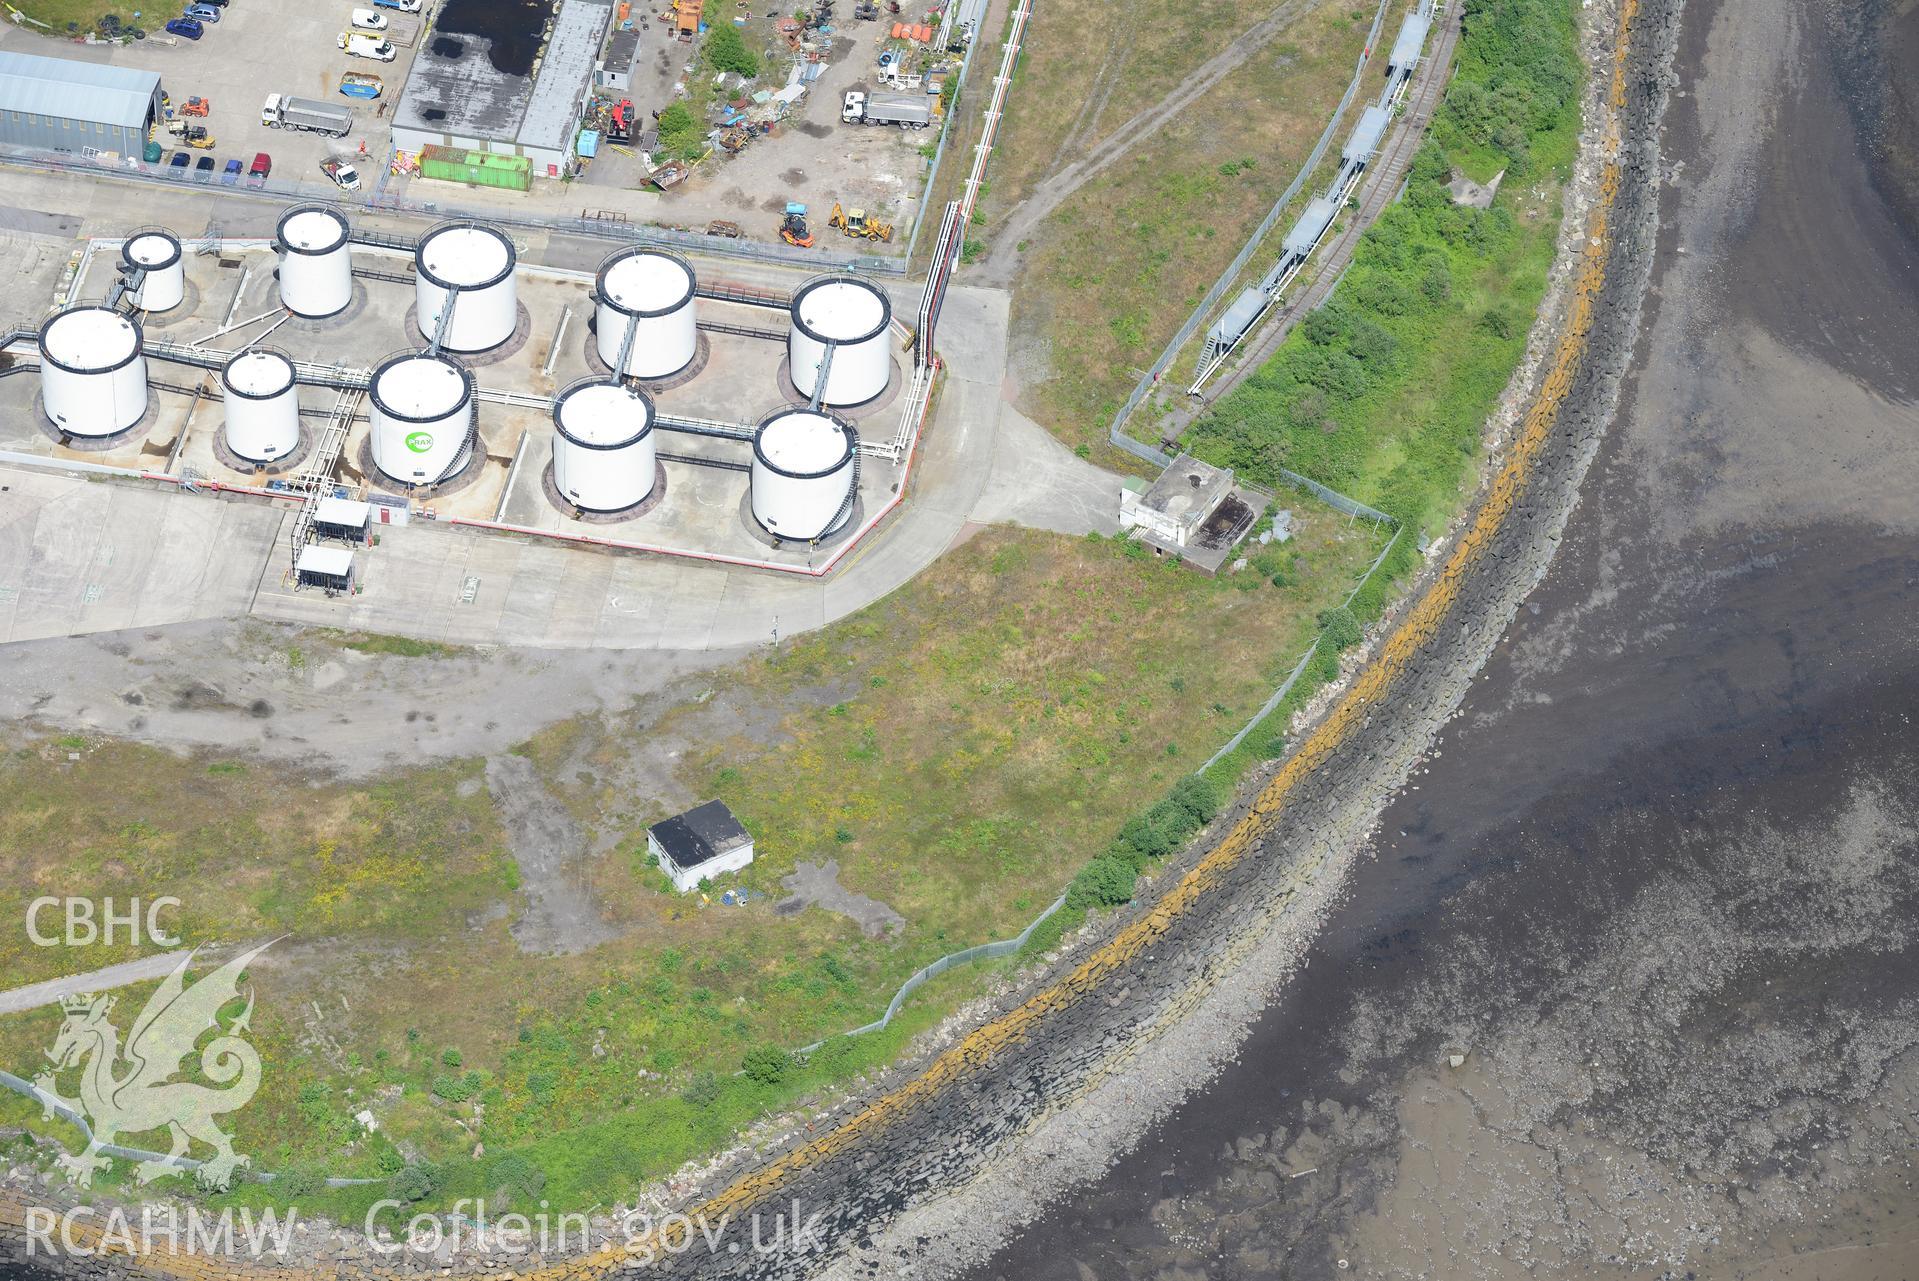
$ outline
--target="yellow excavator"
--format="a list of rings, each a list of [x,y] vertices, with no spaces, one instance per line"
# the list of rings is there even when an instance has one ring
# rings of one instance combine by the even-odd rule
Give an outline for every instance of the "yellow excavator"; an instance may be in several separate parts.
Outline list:
[[[829,219],[829,226],[852,238],[859,238],[890,243],[894,230],[894,226],[869,217],[863,209],[857,208],[847,211],[836,201]]]

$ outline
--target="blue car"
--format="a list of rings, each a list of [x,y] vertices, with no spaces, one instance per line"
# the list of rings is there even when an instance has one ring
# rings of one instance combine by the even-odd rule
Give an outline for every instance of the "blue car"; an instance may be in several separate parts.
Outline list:
[[[195,3],[187,6],[183,11],[183,17],[205,23],[219,23],[221,16],[221,10],[213,5],[202,3]]]
[[[220,176],[221,184],[229,187],[237,185],[243,172],[242,163],[237,159],[228,159]]]
[[[192,163],[191,158],[186,151],[176,151],[172,156],[167,169],[167,176],[172,179],[183,179],[187,173]]]
[[[171,19],[165,25],[165,32],[191,40],[199,40],[204,33],[204,27],[198,20],[187,17]]]

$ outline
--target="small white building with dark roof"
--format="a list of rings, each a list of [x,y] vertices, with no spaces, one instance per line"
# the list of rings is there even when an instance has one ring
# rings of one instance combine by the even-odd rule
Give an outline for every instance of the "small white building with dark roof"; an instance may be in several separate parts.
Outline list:
[[[648,849],[677,889],[683,894],[720,875],[747,867],[754,859],[753,839],[723,802],[714,800],[651,826],[648,830]]]

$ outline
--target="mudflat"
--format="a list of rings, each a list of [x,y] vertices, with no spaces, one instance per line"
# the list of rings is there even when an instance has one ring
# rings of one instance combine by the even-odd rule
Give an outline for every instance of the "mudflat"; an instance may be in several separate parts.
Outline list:
[[[1805,7],[1774,0],[1688,0],[1666,121],[1658,249],[1621,406],[1554,561],[1446,732],[1390,807],[1300,974],[1277,993],[1234,1063],[1092,1186],[1048,1212],[974,1274],[983,1277],[1526,1276],[1903,1277],[1919,1250],[1919,1202],[1911,1187],[1919,1050],[1919,784],[1910,749],[1919,664],[1909,623],[1919,514],[1919,180],[1919,104],[1905,52],[1919,46],[1919,8],[1862,0]]]

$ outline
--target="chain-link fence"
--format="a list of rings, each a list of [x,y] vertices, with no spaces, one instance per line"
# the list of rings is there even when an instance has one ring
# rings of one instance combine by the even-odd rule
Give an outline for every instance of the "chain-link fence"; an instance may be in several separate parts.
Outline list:
[[[1391,0],[1380,0],[1360,59],[1349,85],[1304,164],[1232,261],[1175,334],[1153,365],[1144,373],[1108,428],[1110,443],[1156,466],[1169,466],[1173,459],[1157,448],[1129,436],[1124,429],[1126,422],[1150,393],[1185,345],[1240,275],[1285,210],[1320,163],[1345,112],[1360,89],[1371,52],[1378,39]]]
[[[885,1028],[912,993],[929,980],[954,968],[977,961],[1000,958],[1014,954],[1024,947],[1041,924],[1064,906],[1066,898],[1062,895],[1032,921],[1016,938],[978,945],[941,957],[918,970],[902,984],[879,1019],[841,1034],[848,1036],[859,1035]],[[800,1048],[796,1053],[809,1054],[827,1042],[822,1040]]]
[[[212,220],[224,232],[245,230],[269,236],[280,211],[276,206],[250,211],[243,202],[259,196],[261,205],[321,201],[336,204],[353,213],[415,215],[434,219],[469,218],[500,226],[593,237],[620,243],[670,247],[707,255],[808,269],[845,269],[898,276],[906,274],[904,258],[838,253],[630,223],[615,217],[588,214],[541,216],[499,207],[468,207],[455,201],[418,199],[378,188],[360,193],[343,191],[329,183],[274,177],[237,186],[194,181],[181,170],[137,159],[0,147],[0,164],[114,180],[155,188],[233,197],[232,209],[219,211]]]

